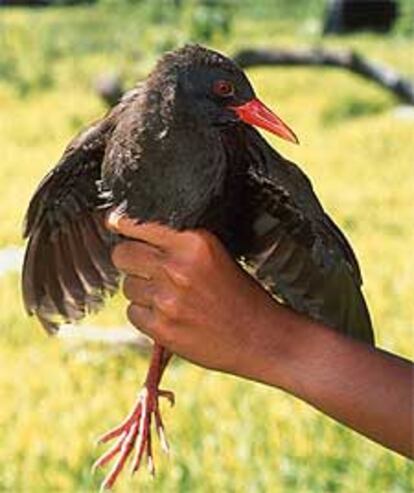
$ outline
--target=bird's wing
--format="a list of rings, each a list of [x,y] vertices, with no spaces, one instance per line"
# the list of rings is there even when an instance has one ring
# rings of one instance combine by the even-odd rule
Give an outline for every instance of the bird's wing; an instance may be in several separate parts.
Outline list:
[[[40,184],[31,200],[25,219],[24,236],[29,238],[24,261],[22,280],[22,287],[24,303],[29,314],[35,314],[49,333],[56,332],[60,323],[80,320],[87,312],[97,310],[102,304],[106,294],[115,292],[118,284],[118,273],[110,259],[111,236],[104,226],[104,210],[99,208],[104,204],[98,193],[97,183],[101,175],[101,165],[105,150],[106,142],[114,127],[114,118],[109,116],[88,128],[70,143],[56,167],[50,171]]]
[[[119,103],[103,118],[83,131],[69,144],[60,160],[41,182],[31,200],[25,219],[24,236],[29,239],[25,255],[22,278],[23,301],[30,316],[35,314],[48,332],[55,333],[61,323],[81,320],[88,312],[99,310],[108,294],[112,294],[118,288],[119,274],[111,260],[111,248],[115,237],[104,227],[105,211],[110,205],[110,199],[100,192],[98,183],[101,179],[102,164],[105,155],[107,143],[120,119],[130,104],[140,95],[140,85],[125,94]]]
[[[374,339],[369,312],[361,290],[362,281],[359,267],[352,249],[344,235],[324,211],[317,198],[308,179],[296,165],[285,160],[275,151],[254,131],[247,130],[250,134],[244,147],[250,163],[249,194],[257,214],[254,224],[254,245],[248,260],[254,267],[257,278],[266,282],[274,294],[296,310],[360,340],[373,343]]]

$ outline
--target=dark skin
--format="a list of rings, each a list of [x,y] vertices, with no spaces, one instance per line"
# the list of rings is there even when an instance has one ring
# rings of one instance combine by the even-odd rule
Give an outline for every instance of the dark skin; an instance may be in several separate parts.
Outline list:
[[[229,373],[282,389],[302,399],[343,424],[392,450],[410,458],[414,458],[414,405],[413,396],[414,366],[410,361],[390,353],[355,341],[295,313],[277,302],[229,256],[219,241],[205,230],[178,232],[157,224],[136,225],[134,221],[111,214],[107,223],[111,229],[132,239],[118,244],[113,251],[113,260],[117,268],[125,273],[124,294],[130,302],[127,313],[129,320],[157,342],[182,357],[203,367]]]

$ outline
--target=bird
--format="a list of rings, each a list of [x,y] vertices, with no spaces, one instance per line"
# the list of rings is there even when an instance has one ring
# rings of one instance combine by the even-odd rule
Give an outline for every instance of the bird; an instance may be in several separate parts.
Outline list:
[[[123,96],[121,100],[101,118],[82,131],[69,143],[61,158],[40,183],[31,200],[25,217],[24,236],[28,239],[22,274],[22,289],[24,304],[29,315],[35,315],[48,333],[55,334],[62,323],[76,322],[102,307],[106,299],[117,290],[122,278],[111,259],[111,249],[121,239],[105,227],[105,218],[110,210],[142,223],[156,222],[181,231],[200,227],[217,236],[234,259],[238,262],[281,302],[292,309],[351,337],[372,345],[374,337],[370,315],[363,293],[360,267],[352,248],[344,234],[324,210],[309,179],[299,166],[285,158],[269,144],[258,129],[267,131],[292,143],[298,143],[298,138],[291,128],[259,99],[245,73],[228,56],[198,44],[190,44],[164,54],[147,77]],[[102,484],[102,490],[111,488],[128,460],[134,473],[146,455],[150,472],[154,471],[151,435],[154,424],[163,450],[169,451],[158,399],[164,397],[174,404],[174,393],[159,388],[161,378],[173,354],[154,342],[151,362],[144,384],[130,413],[120,425],[101,436],[99,443],[113,442],[112,446],[95,462],[95,469],[113,463]]]

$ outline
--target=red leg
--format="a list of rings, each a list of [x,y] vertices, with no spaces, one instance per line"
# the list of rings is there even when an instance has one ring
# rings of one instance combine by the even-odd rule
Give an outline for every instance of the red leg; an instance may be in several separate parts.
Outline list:
[[[171,391],[160,390],[158,387],[164,371],[171,357],[171,353],[161,346],[155,344],[153,350],[151,361],[143,389],[140,392],[132,410],[122,423],[100,437],[97,443],[105,443],[113,439],[117,439],[113,446],[98,459],[93,466],[93,470],[103,466],[118,456],[111,470],[105,478],[101,486],[101,492],[112,487],[130,455],[135,450],[131,464],[131,472],[133,473],[139,468],[143,454],[146,452],[149,471],[153,475],[155,471],[152,451],[151,424],[153,420],[159,437],[162,449],[167,453],[169,449],[158,404],[158,397],[166,397],[174,405],[174,395]]]

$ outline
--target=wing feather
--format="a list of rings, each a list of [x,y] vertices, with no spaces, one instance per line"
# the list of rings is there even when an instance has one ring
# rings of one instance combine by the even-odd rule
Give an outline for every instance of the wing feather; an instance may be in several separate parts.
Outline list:
[[[110,117],[95,124],[84,132],[69,145],[58,164],[41,182],[30,203],[25,221],[24,235],[29,238],[23,267],[22,286],[24,303],[29,314],[36,315],[47,331],[53,333],[57,331],[60,324],[80,320],[89,312],[99,309],[107,296],[113,293],[118,287],[119,275],[111,260],[111,250],[114,238],[104,225],[105,203],[100,196],[97,183],[101,175],[101,167],[107,140],[112,131],[114,124]]]
[[[253,266],[256,277],[267,284],[276,296],[294,309],[351,336],[370,343],[374,342],[373,330],[369,313],[361,288],[362,280],[359,266],[352,248],[345,236],[323,209],[316,196],[309,180],[297,166],[287,161],[269,146],[254,129],[246,128],[245,151],[250,166],[249,199],[254,206],[256,215],[253,226],[254,236],[251,251],[246,260]]]

